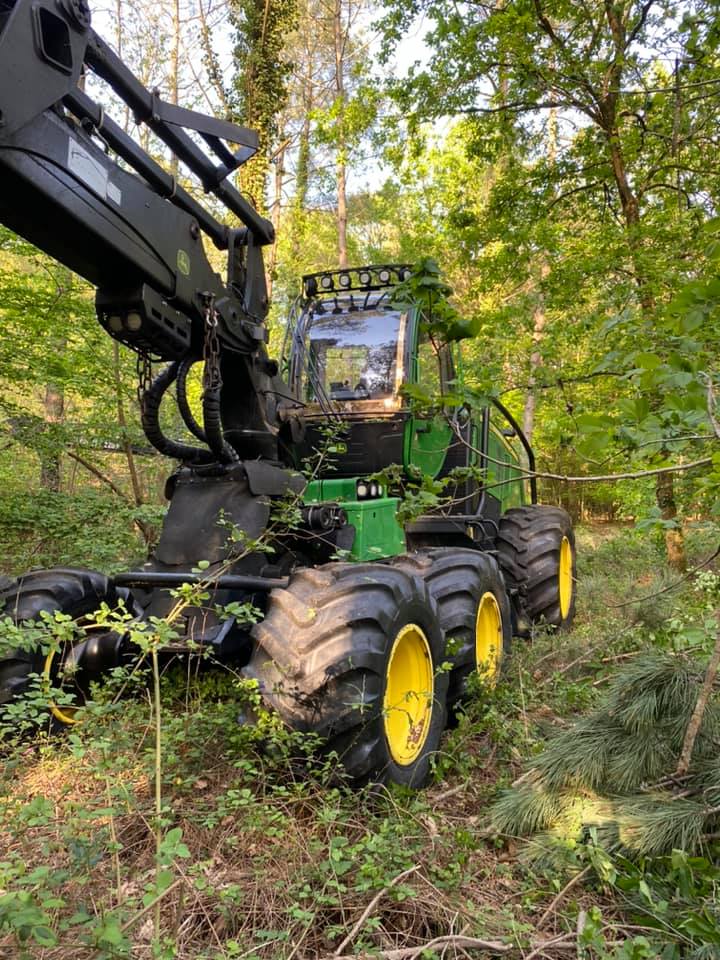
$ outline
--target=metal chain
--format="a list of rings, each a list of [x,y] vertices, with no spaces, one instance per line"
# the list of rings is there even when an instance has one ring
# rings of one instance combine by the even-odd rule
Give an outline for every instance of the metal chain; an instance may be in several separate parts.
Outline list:
[[[204,360],[204,369],[203,384],[205,389],[219,389],[222,385],[222,381],[220,365],[220,347],[217,333],[218,321],[218,314],[214,306],[214,297],[208,297],[206,301],[205,314],[205,332],[203,356]]]
[[[138,402],[142,405],[144,395],[150,387],[153,379],[152,370],[152,363],[149,355],[145,352],[138,352],[136,359],[137,381],[137,392]]]

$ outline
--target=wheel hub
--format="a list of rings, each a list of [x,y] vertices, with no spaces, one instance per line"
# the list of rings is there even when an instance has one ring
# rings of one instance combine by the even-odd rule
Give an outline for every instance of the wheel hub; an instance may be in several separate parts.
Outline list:
[[[484,679],[492,681],[496,678],[498,672],[503,650],[503,630],[501,613],[496,597],[489,591],[484,593],[479,603],[476,621],[476,662],[480,676]]]
[[[70,725],[80,722],[81,718],[79,707],[85,699],[89,689],[90,682],[99,678],[104,673],[123,662],[124,636],[113,631],[97,635],[93,635],[76,643],[66,643],[60,650],[51,650],[45,658],[42,674],[43,686],[47,690],[49,710],[60,723]],[[57,703],[51,695],[52,687],[73,691],[79,701],[78,706]]]
[[[572,568],[572,549],[568,538],[563,536],[560,548],[558,580],[559,578],[559,599],[561,618],[565,619],[569,614],[572,598],[573,587]]]
[[[413,763],[421,754],[429,731],[433,709],[434,683],[432,657],[428,641],[422,629],[415,624],[407,624],[396,635],[388,661],[383,710],[385,734],[391,756],[396,763],[404,766]]]

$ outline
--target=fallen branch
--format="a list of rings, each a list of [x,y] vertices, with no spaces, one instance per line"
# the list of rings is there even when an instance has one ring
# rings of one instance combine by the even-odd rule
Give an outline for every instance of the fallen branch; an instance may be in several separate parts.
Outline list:
[[[103,473],[93,464],[80,455],[70,450],[65,450],[66,455],[82,466],[89,472],[102,482],[112,489],[114,493],[126,502],[131,502],[127,496],[114,482],[114,481]]]
[[[440,936],[432,940],[414,947],[385,950],[373,953],[349,954],[326,956],[320,960],[397,960],[416,960],[426,951],[445,949],[451,948],[455,950],[478,951],[497,956],[503,956],[513,953],[524,956],[526,960],[539,956],[548,949],[577,951],[577,934],[573,933],[534,942],[529,945],[530,953],[525,955],[517,945],[495,940],[487,940],[461,935]],[[623,941],[613,941],[606,946],[621,946]]]
[[[559,892],[544,912],[537,923],[537,927],[540,929],[553,913],[558,905],[572,888],[582,881],[588,874],[591,869],[591,865],[588,865],[571,879]]]
[[[619,480],[636,479],[690,470],[698,467],[711,465],[713,461],[711,456],[688,462],[688,463],[614,474],[583,476],[572,476],[531,470],[515,464],[512,465],[513,473],[527,477],[554,480],[566,483],[610,482]],[[483,461],[500,466],[507,466],[506,462],[494,458],[471,444],[463,437],[461,429],[453,421],[448,421],[458,440]],[[517,475],[502,481],[497,481],[487,485],[485,489],[490,489],[517,481]]]
[[[475,950],[480,950],[498,955],[505,955],[515,949],[513,945],[497,941],[484,940],[462,935],[449,935],[438,937],[430,941],[414,947],[385,950],[371,955],[375,958],[379,957],[385,960],[416,960],[423,952],[435,949],[451,947],[456,949]],[[363,956],[369,957],[369,954],[344,954],[340,955],[336,953],[329,957],[322,958],[325,960],[362,960]]]
[[[524,960],[532,960],[536,957],[544,955],[546,949],[555,948],[567,949],[568,947],[576,949],[576,936],[572,934],[563,934],[551,940],[545,941],[540,943],[534,947]]]
[[[716,676],[720,667],[720,609],[716,613],[718,629],[714,648],[708,664],[703,682],[699,692],[695,706],[687,728],[678,764],[674,775],[680,777],[686,774],[691,762],[693,749],[701,726],[703,717],[710,697]]]
[[[171,892],[184,882],[184,878],[178,878],[155,898],[141,910],[132,917],[121,926],[121,931],[124,933],[133,926],[141,919],[151,911]]]
[[[420,869],[420,864],[416,865],[400,873],[373,897],[349,933],[337,948],[332,956],[339,957],[343,951],[354,939],[378,903],[389,891],[393,887],[410,875],[416,872]]]
[[[609,603],[605,605],[610,608],[615,609],[646,601],[671,591],[690,579],[699,571],[711,563],[720,553],[720,546],[712,554],[699,564],[669,585],[659,590],[649,594],[614,604]]]

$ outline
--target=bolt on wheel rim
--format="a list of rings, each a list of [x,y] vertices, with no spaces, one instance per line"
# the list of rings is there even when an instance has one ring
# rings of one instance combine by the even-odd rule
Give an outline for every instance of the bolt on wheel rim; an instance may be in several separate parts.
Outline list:
[[[503,630],[501,613],[496,597],[489,591],[483,594],[478,607],[475,635],[476,643],[476,663],[479,674],[485,680],[493,681],[498,673],[503,651]]]
[[[383,711],[385,735],[392,760],[401,765],[410,765],[420,756],[429,732],[433,708],[434,682],[432,658],[429,643],[422,629],[415,624],[407,624],[396,635],[387,665]]]

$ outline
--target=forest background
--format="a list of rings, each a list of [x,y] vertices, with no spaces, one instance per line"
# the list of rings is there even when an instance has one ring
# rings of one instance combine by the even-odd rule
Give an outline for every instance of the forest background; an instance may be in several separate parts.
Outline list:
[[[276,225],[277,240],[266,256],[272,291],[272,344],[278,348],[286,313],[304,272],[349,264],[438,260],[477,336],[466,345],[466,380],[478,394],[495,392],[516,411],[539,452],[539,470],[562,475],[612,474],[708,459],[714,431],[710,419],[720,324],[717,319],[718,88],[717,11],[713,3],[521,3],[459,7],[441,2],[374,6],[365,0],[191,0],[148,5],[123,0],[95,13],[96,23],[147,86],[158,86],[166,98],[246,124],[260,131],[261,153],[240,172],[241,186]],[[55,561],[121,566],[156,536],[166,464],[149,454],[139,429],[133,358],[106,338],[94,321],[90,289],[4,229],[0,235],[0,403],[3,435],[0,463],[4,494],[0,510],[7,573]],[[681,518],[710,514],[716,507],[716,470],[704,461],[698,469],[625,483],[569,484],[547,479],[543,496],[566,506],[574,516],[634,519],[665,534],[672,564],[683,567]],[[142,129],[140,139],[163,160],[162,148]],[[133,118],[123,109],[117,119],[132,130]]]
[[[676,779],[680,749],[715,640],[720,581],[713,572],[720,496],[718,342],[720,338],[719,13],[715,2],[520,0],[501,2],[318,0],[121,0],[95,12],[95,25],[143,81],[167,99],[257,128],[262,150],[240,173],[240,186],[275,223],[278,242],[265,253],[272,287],[271,342],[277,352],[287,311],[304,272],[364,263],[438,261],[475,336],[464,343],[466,385],[476,398],[497,394],[514,410],[537,449],[542,500],[563,504],[580,524],[580,605],[577,628],[569,641],[540,633],[511,658],[506,684],[480,692],[447,740],[427,794],[358,799],[328,785],[323,768],[298,778],[294,743],[257,755],[237,724],[234,690],[207,677],[196,695],[172,678],[163,678],[162,764],[149,746],[148,731],[161,702],[100,703],[92,724],[31,756],[21,741],[2,777],[7,856],[0,870],[0,957],[148,956],[306,958],[367,949],[388,957],[495,955],[635,958],[716,956],[720,938],[717,904],[720,768],[716,761],[720,714],[708,700],[693,767]],[[89,286],[0,226],[0,502],[1,572],[13,575],[32,567],[82,564],[109,572],[139,563],[158,535],[168,463],[150,452],[139,428],[135,360],[99,329]],[[545,797],[509,790],[489,826],[485,815],[499,785],[510,786],[528,754]],[[515,841],[564,819],[550,858],[531,865]],[[539,760],[547,735],[592,709],[578,727],[582,750],[568,732]],[[197,192],[148,132],[136,131],[144,145]],[[167,819],[158,828],[148,786],[161,782]],[[631,670],[601,703],[611,672],[628,660]],[[599,836],[597,823],[624,831],[622,845]],[[133,118],[120,108],[115,119],[134,132]]]

